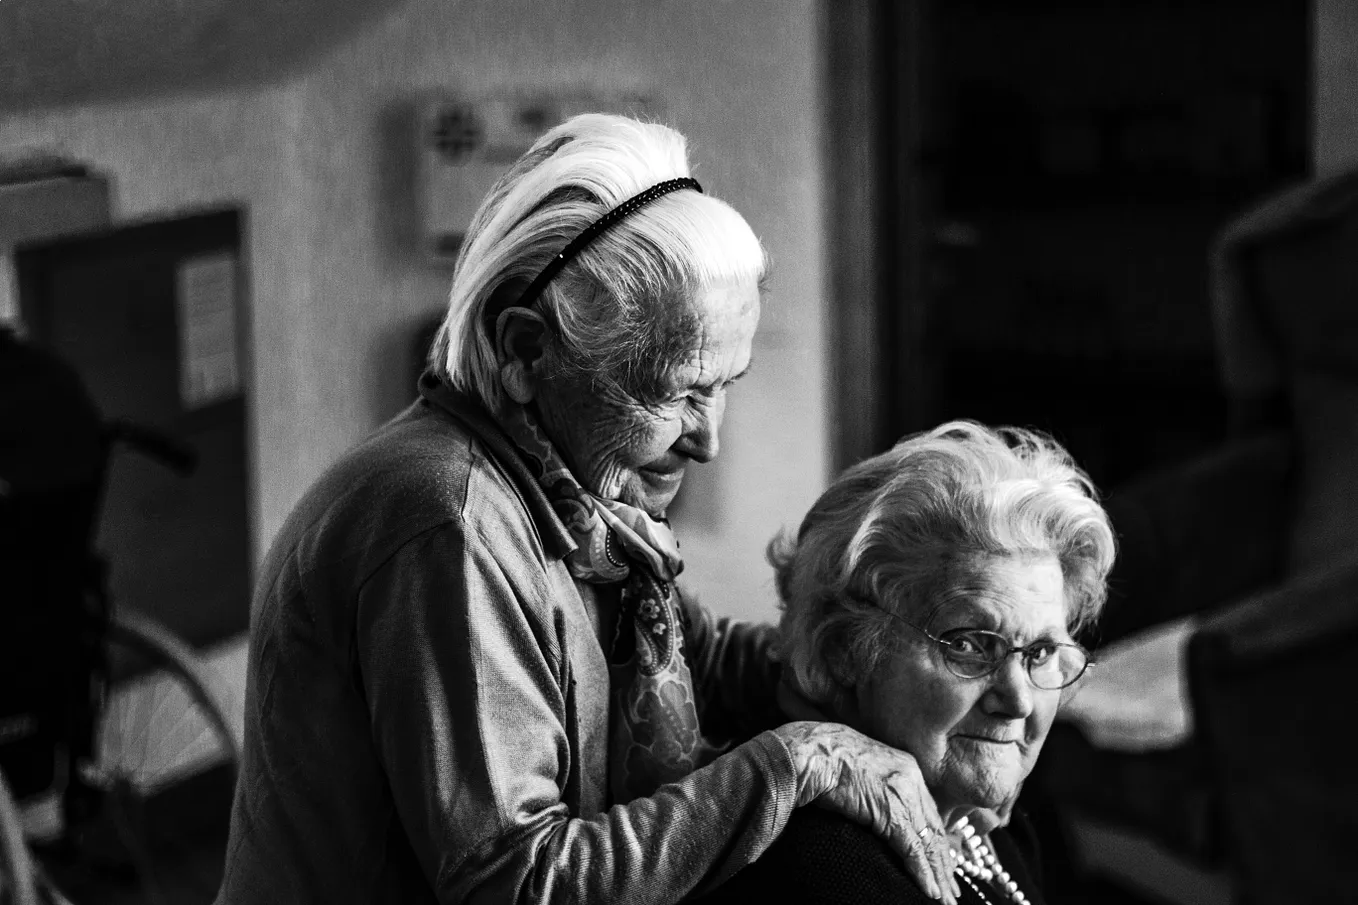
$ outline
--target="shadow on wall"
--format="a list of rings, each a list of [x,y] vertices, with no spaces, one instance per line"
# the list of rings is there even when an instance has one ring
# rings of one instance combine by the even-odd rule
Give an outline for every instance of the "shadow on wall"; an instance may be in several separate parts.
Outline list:
[[[374,183],[376,194],[373,199],[379,257],[385,275],[404,273],[404,267],[413,264],[428,264],[428,260],[419,258],[421,243],[418,216],[417,167],[417,113],[413,103],[404,101],[388,104],[377,116],[377,170],[379,177]]]
[[[300,70],[324,51],[345,41],[365,23],[397,8],[405,0],[295,0],[286,4],[264,0],[239,0],[225,5],[213,0],[127,0],[114,4],[91,4],[78,0],[6,0],[0,3],[0,109],[34,109],[180,94],[275,81]]]
[[[419,214],[418,118],[416,104],[406,99],[385,105],[375,119],[378,178],[373,183],[374,237],[377,267],[383,279],[400,284],[419,298],[420,312],[403,318],[386,328],[376,343],[377,368],[371,386],[371,405],[379,423],[399,412],[415,398],[417,379],[425,368],[428,350],[443,315],[447,289],[452,273],[452,260],[437,259],[426,253]]]

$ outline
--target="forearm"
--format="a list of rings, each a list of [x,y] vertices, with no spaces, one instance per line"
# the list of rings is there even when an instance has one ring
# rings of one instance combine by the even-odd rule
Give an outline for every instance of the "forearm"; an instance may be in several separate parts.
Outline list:
[[[757,858],[783,830],[798,796],[796,772],[786,747],[771,733],[763,733],[680,781],[660,788],[655,795],[620,806],[588,819],[571,819],[559,803],[534,815],[480,848],[438,878],[437,891],[441,902],[507,902],[674,903],[693,892],[711,889]]]
[[[607,730],[606,718],[581,728],[570,690],[572,680],[553,611],[516,560],[498,561],[491,545],[451,525],[411,544],[367,582],[359,606],[359,670],[373,721],[374,738],[403,832],[440,902],[677,902],[694,889],[712,886],[755,859],[783,828],[797,796],[797,774],[788,750],[771,733],[751,740],[655,795],[596,814],[597,802],[584,807],[573,783],[582,781],[583,759]]]

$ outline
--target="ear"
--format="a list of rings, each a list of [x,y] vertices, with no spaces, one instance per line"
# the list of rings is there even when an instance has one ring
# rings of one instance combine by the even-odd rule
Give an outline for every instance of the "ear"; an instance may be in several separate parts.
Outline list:
[[[495,345],[500,365],[501,382],[506,394],[515,402],[523,406],[533,400],[537,378],[541,377],[544,350],[548,337],[547,325],[539,313],[527,308],[512,306],[501,311],[495,322]]]

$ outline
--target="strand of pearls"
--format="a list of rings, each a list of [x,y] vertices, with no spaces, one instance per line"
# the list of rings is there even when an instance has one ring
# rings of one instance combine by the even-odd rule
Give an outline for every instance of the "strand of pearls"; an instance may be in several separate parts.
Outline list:
[[[964,840],[965,853],[952,849],[957,862],[957,873],[980,893],[973,880],[991,882],[1004,891],[1015,905],[1028,905],[1028,900],[1011,876],[1001,865],[997,856],[965,818],[956,825]]]
[[[992,905],[989,899],[978,885],[966,874],[960,870],[956,872],[965,884],[973,890],[984,905]]]

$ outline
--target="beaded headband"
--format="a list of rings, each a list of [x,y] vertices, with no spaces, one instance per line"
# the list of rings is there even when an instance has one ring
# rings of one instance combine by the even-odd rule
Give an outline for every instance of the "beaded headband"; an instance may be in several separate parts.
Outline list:
[[[664,181],[626,200],[606,213],[582,232],[561,251],[551,259],[516,302],[520,307],[531,307],[551,280],[561,271],[568,262],[593,241],[623,219],[664,195],[683,189],[692,189],[702,194],[703,189],[696,179],[686,177]]]

